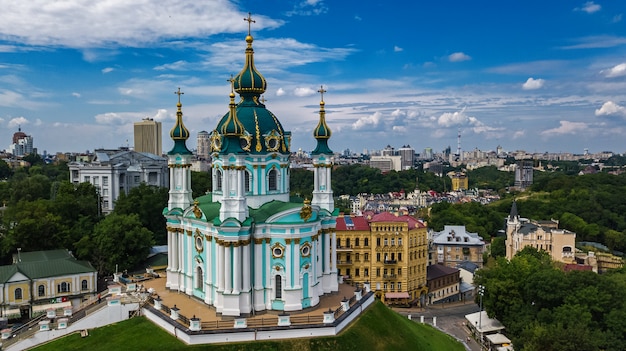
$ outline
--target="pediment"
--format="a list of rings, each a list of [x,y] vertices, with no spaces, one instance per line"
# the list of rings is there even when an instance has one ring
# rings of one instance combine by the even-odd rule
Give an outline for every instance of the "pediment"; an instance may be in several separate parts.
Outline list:
[[[9,278],[7,282],[17,282],[30,280],[30,278],[20,272],[16,272],[11,278]]]

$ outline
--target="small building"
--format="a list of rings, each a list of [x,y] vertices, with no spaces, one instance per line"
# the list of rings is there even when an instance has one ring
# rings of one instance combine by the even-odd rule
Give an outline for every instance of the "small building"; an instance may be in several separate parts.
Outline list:
[[[36,315],[45,313],[49,308],[56,309],[79,305],[84,297],[95,294],[97,290],[97,271],[88,261],[78,261],[68,250],[51,250],[47,251],[19,252],[13,256],[13,264],[0,266],[0,304],[2,317],[10,318],[32,317]]]
[[[460,275],[458,269],[449,267],[439,264],[427,266],[427,279],[429,302],[431,304],[439,302],[446,302],[457,301],[461,299],[460,288]]]
[[[501,334],[505,328],[500,321],[494,318],[491,318],[488,316],[486,311],[481,311],[465,315],[466,320],[469,328],[479,341],[482,337],[483,344],[487,340],[486,336],[490,335],[494,335]],[[502,340],[497,338],[492,338],[494,342]]]
[[[137,152],[122,148],[123,149],[110,150],[100,149],[95,151],[95,158],[90,162],[77,161],[69,163],[70,181],[75,184],[86,182],[93,184],[98,190],[101,200],[102,211],[108,214],[114,209],[115,203],[121,193],[127,194],[133,188],[143,183],[153,186],[164,187],[169,186],[169,170],[166,158],[154,154]]]
[[[445,225],[443,231],[439,232],[431,232],[430,250],[432,260],[429,264],[441,264],[450,267],[454,267],[463,262],[471,262],[478,266],[478,268],[482,268],[483,262],[483,254],[485,250],[485,243],[482,238],[476,233],[468,232],[464,226]]]
[[[516,202],[513,202],[510,214],[506,219],[506,256],[509,261],[520,251],[527,246],[530,246],[550,254],[552,260],[565,263],[575,263],[575,245],[576,233],[563,229],[558,229],[558,220],[542,221],[527,220],[529,219],[519,217],[517,210]]]

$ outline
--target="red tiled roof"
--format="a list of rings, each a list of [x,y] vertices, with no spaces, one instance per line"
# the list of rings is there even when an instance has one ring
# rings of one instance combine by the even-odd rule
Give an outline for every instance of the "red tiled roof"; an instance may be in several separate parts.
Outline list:
[[[336,230],[339,231],[352,230],[356,230],[369,231],[370,229],[367,219],[362,216],[355,216],[346,215],[337,217]],[[351,226],[347,226],[346,222],[354,224]]]
[[[383,212],[373,216],[369,222],[407,222],[409,225],[409,229],[422,228],[426,227],[423,221],[418,220],[413,217],[406,215],[397,216],[389,212]]]
[[[566,264],[563,269],[564,269],[565,272],[574,271],[592,271],[593,267],[589,265],[575,264]]]

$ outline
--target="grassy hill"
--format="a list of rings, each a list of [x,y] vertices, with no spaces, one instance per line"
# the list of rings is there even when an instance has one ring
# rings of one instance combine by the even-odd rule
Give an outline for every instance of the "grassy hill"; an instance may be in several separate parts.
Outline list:
[[[386,350],[461,351],[465,348],[453,338],[428,325],[424,325],[412,322],[387,308],[381,302],[376,302],[352,325],[339,336],[309,339],[296,339],[277,341],[262,341],[232,344],[188,346],[175,338],[143,317],[135,318],[105,327],[91,330],[88,337],[82,338],[77,333],[41,346],[34,350],[40,351],[73,350],[108,351],[114,349],[137,350],[169,350],[254,351],[283,351],[300,350],[305,351]]]

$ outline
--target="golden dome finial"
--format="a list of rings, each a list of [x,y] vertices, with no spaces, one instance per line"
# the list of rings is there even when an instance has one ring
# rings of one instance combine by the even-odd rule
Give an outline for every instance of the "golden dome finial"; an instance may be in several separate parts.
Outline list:
[[[180,87],[178,87],[178,90],[174,92],[174,93],[178,95],[178,99],[177,106],[178,110],[181,111],[182,104],[181,103],[181,95],[185,94],[184,93],[183,91],[182,93]]]

